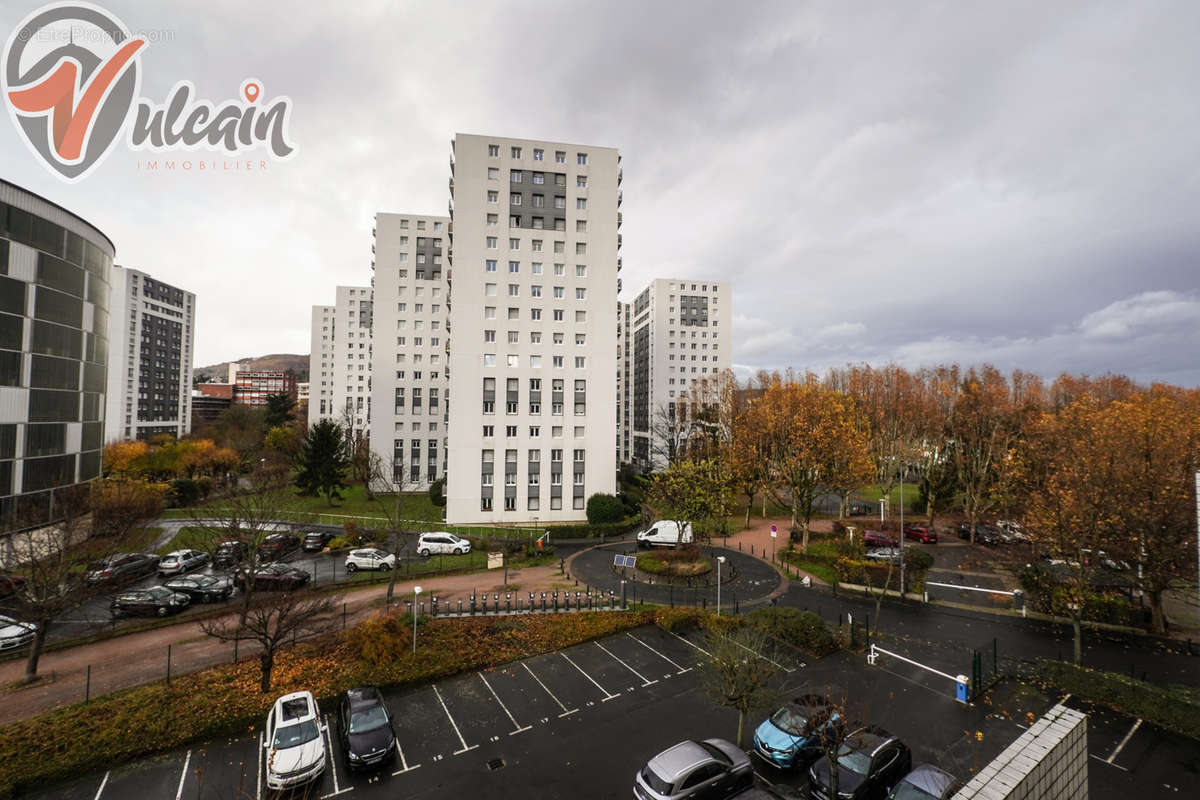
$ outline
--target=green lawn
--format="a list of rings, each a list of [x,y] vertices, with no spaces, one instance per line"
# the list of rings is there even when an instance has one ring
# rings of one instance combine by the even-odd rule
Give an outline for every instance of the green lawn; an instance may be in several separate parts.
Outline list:
[[[906,512],[912,512],[918,496],[918,487],[913,484],[906,483],[903,488],[903,499]],[[875,485],[862,488],[858,493],[864,499],[874,502],[878,502],[882,495],[880,487]],[[897,484],[889,494],[889,505],[892,510],[898,510],[900,506],[901,487]]]
[[[440,523],[442,509],[432,504],[427,493],[401,493],[397,507],[397,496],[393,494],[376,494],[374,499],[368,499],[362,485],[354,485],[343,491],[341,500],[334,500],[331,505],[322,497],[300,497],[293,488],[278,490],[282,518],[292,518],[302,522],[339,525],[354,517],[369,518],[358,522],[369,525],[371,519],[384,520],[397,517],[397,509],[401,520],[428,523]],[[162,518],[175,519],[204,516],[205,504],[189,509],[169,509],[162,514]],[[440,524],[428,528],[441,528]]]

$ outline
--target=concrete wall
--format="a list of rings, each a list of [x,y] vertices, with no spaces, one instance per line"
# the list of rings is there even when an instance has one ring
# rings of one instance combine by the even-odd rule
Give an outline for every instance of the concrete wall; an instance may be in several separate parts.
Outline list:
[[[1058,704],[1027,730],[955,795],[956,800],[1085,800],[1088,796],[1087,717],[1082,713]]]

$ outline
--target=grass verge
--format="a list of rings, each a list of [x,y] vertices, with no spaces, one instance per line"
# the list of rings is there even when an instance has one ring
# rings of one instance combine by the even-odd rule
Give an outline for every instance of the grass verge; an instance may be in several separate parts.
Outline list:
[[[1092,703],[1139,718],[1188,737],[1200,740],[1200,691],[1183,686],[1161,686],[1137,680],[1115,673],[1093,670],[1058,661],[1047,661],[1037,664],[1035,676],[1039,681]]]

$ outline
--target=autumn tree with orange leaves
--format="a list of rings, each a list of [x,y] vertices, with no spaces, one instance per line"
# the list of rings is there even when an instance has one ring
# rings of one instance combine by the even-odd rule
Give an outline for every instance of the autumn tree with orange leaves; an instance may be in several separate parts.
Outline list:
[[[790,374],[785,378],[775,377],[762,394],[749,405],[748,414],[761,433],[762,452],[765,456],[771,492],[780,503],[790,507],[793,531],[800,525],[802,552],[807,552],[814,501],[820,493],[838,487],[869,482],[874,470],[868,454],[865,428],[852,400],[843,393],[824,388],[811,373],[798,383]]]

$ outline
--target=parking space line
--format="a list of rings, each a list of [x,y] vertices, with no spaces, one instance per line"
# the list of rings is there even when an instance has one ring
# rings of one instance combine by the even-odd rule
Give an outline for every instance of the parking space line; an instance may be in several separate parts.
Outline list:
[[[618,696],[606,691],[602,686],[583,670],[565,653],[559,653],[572,665],[605,695],[601,702],[606,702]]]
[[[1112,767],[1119,769],[1128,773],[1130,770],[1120,765],[1106,760],[1095,754],[1089,754],[1091,758],[1093,758],[1100,762]]]
[[[256,775],[256,800],[261,800],[262,794],[263,764],[263,755],[265,747],[265,732],[260,732],[260,739],[258,747],[258,763]]]
[[[633,674],[643,681],[643,687],[651,685],[658,682],[657,680],[648,680],[634,669],[627,663],[618,657],[598,642],[594,643],[610,656],[628,669]]]
[[[1121,751],[1140,727],[1143,721],[1139,717],[1130,729],[1105,761],[1109,764],[1113,764],[1114,760]]]
[[[670,634],[707,656],[711,658],[712,654],[708,651],[692,642],[684,637],[680,636],[672,631],[669,631]]]
[[[349,786],[344,789],[340,789],[337,775],[336,760],[329,726],[328,715],[325,715],[325,728],[324,732],[328,749],[328,761],[334,784],[334,791],[333,793],[322,796],[322,800],[342,794],[346,792],[352,791],[353,787]]]
[[[486,679],[481,672],[478,675],[483,683],[489,690],[496,701],[514,725],[515,730],[510,732],[509,735],[513,735],[530,729],[532,726],[520,726],[504,703],[500,699],[494,689]]]
[[[102,781],[95,795],[93,800],[99,800],[106,786],[109,777],[109,773],[110,772],[106,771],[102,779]]]
[[[789,674],[795,671],[795,669],[787,667],[744,645],[734,640],[733,643],[750,653],[764,660]]]
[[[565,706],[533,672],[526,663],[521,662],[522,666],[559,706],[563,709],[563,713],[557,715],[561,718],[577,712],[578,708],[568,710]]]
[[[191,750],[189,749],[186,754],[181,773],[175,800],[181,800],[182,794],[188,771],[188,767],[190,763]]]
[[[402,769],[392,773],[393,776],[397,776],[418,768],[421,766],[420,764],[408,765],[401,746],[397,738],[397,753],[401,761]]]
[[[652,647],[645,642],[629,633],[626,633],[629,637],[653,652],[673,666],[679,671],[675,674],[682,674],[690,671],[691,667],[683,667],[656,649]]]
[[[447,716],[456,734],[460,740],[462,748],[452,754],[456,755],[463,753],[478,747],[478,745],[468,746],[465,741],[455,721],[451,715],[436,685],[432,685],[438,700]]]

